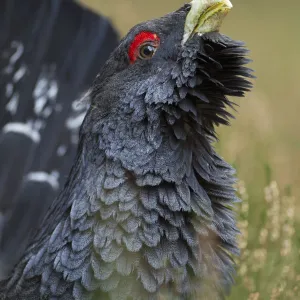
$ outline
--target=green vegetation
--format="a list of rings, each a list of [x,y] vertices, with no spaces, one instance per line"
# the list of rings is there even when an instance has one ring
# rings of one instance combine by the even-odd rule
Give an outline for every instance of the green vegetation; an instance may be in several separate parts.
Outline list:
[[[239,219],[239,227],[241,231],[240,240],[240,246],[242,251],[240,259],[237,261],[239,268],[237,281],[237,285],[234,289],[230,299],[247,299],[251,300],[266,299],[274,300],[277,299],[298,299],[300,295],[300,270],[297,264],[299,257],[299,251],[297,244],[295,212],[296,199],[287,189],[284,193],[280,193],[277,183],[273,180],[269,185],[264,188],[263,194],[259,208],[252,202],[243,181],[238,184],[238,190],[243,201],[238,209]]]

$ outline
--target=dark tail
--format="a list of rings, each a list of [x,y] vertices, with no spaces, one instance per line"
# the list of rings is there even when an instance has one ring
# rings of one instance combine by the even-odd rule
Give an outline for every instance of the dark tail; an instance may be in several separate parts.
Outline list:
[[[51,203],[63,186],[73,161],[77,146],[78,130],[87,109],[87,104],[79,101],[93,80],[100,68],[116,45],[119,38],[108,20],[99,16],[69,0],[1,0],[0,5],[0,168],[0,276],[6,277],[22,254],[30,236],[37,227]]]

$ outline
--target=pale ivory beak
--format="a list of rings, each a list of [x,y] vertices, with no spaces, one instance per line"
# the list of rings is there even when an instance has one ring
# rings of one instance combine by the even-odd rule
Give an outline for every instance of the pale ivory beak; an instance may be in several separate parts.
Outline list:
[[[191,9],[187,16],[185,26],[183,39],[182,44],[185,44],[187,40],[195,34],[201,35],[209,32],[218,31],[221,25],[223,20],[227,14],[233,7],[229,0],[193,0],[191,3]]]

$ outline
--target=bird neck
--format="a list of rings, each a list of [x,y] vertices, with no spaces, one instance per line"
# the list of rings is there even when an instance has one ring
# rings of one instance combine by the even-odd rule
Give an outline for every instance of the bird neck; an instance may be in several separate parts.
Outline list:
[[[81,161],[82,170],[80,184],[70,196],[72,205],[69,216],[71,227],[72,244],[68,246],[72,252],[85,251],[89,261],[96,262],[100,270],[104,265],[109,271],[93,279],[101,285],[109,283],[113,292],[113,282],[117,279],[120,283],[135,286],[132,290],[137,290],[139,294],[155,292],[162,283],[164,274],[168,273],[169,279],[165,279],[177,289],[182,288],[188,277],[191,282],[199,280],[200,267],[217,276],[218,263],[212,268],[212,262],[203,256],[223,258],[223,249],[217,246],[220,242],[231,251],[235,246],[234,219],[230,210],[226,208],[236,198],[232,186],[232,169],[220,158],[215,153],[207,140],[199,139],[189,149],[185,142],[168,158],[173,160],[174,169],[167,170],[162,174],[150,172],[138,172],[125,168],[120,160],[114,160],[104,152],[94,157],[88,157]],[[158,149],[155,156],[157,165],[160,151],[165,153],[164,140]],[[98,269],[92,265],[94,274]],[[226,209],[226,218],[222,215]],[[179,273],[184,275],[178,279]],[[199,257],[200,252],[205,255]]]
[[[187,155],[172,157],[174,164],[180,161],[180,166],[191,164],[183,170],[190,170],[180,179],[172,174],[173,170],[166,169],[163,175],[150,172],[135,172],[125,167],[121,160],[112,159],[111,152],[99,151],[99,140],[89,135],[80,148],[78,157],[67,184],[61,196],[48,214],[49,218],[43,225],[51,224],[48,229],[43,229],[37,242],[33,244],[35,254],[28,250],[30,255],[26,270],[30,277],[41,276],[43,286],[48,289],[46,273],[52,272],[53,276],[68,278],[68,282],[76,281],[74,289],[81,285],[92,294],[99,289],[108,293],[113,300],[117,296],[113,294],[121,291],[134,299],[146,298],[150,295],[154,295],[166,285],[174,290],[183,293],[197,289],[199,280],[209,272],[210,276],[220,276],[230,281],[233,264],[227,253],[236,251],[235,239],[236,235],[234,219],[231,211],[227,208],[235,198],[234,190],[231,186],[232,180],[232,169],[218,157],[204,141],[194,144],[195,149],[189,148],[193,156]],[[159,151],[165,152],[158,147],[155,164],[159,163]],[[174,149],[180,153],[187,147],[182,143],[183,150]],[[52,294],[50,288],[44,292]]]

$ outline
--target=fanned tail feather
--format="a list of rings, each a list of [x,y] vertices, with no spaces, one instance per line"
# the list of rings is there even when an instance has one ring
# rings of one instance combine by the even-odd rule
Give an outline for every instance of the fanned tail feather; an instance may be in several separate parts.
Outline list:
[[[63,186],[72,164],[76,152],[78,131],[88,105],[76,104],[90,85],[102,65],[117,44],[118,37],[108,20],[91,12],[72,1],[62,0],[7,0],[0,3],[0,24],[1,28],[0,39],[0,277],[6,277],[25,249],[31,234],[38,226],[45,213]]]

